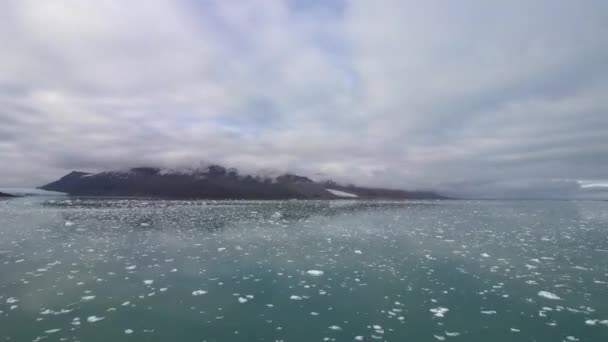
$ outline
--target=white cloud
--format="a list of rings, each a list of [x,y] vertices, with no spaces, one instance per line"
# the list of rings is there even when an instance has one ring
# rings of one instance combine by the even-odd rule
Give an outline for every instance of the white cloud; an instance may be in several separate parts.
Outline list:
[[[332,8],[302,2],[295,6],[289,1],[226,2],[124,1],[83,2],[67,1],[7,1],[0,4],[0,41],[4,42],[0,62],[0,157],[5,165],[0,172],[0,185],[41,185],[72,169],[91,170],[149,164],[168,166],[211,160],[250,169],[275,168],[313,175],[320,173],[346,181],[410,188],[432,188],[477,196],[572,195],[581,190],[575,179],[605,179],[608,126],[606,96],[608,74],[604,62],[608,56],[607,3],[599,1],[554,1],[497,3],[426,1],[348,1]]]

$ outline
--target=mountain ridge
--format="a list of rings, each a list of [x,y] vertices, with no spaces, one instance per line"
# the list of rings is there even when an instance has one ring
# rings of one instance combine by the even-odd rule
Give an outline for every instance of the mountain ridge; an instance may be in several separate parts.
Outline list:
[[[105,171],[94,173],[79,171],[72,171],[58,180],[39,187],[40,189],[61,192],[77,196],[110,196],[216,199],[331,199],[350,198],[373,199],[447,199],[445,197],[433,192],[417,191],[364,187],[352,185],[342,185],[331,181],[317,182],[307,177],[289,173],[282,174],[275,177],[240,174],[238,170],[214,164],[203,168],[183,170],[164,169],[153,167],[137,167],[122,171]]]

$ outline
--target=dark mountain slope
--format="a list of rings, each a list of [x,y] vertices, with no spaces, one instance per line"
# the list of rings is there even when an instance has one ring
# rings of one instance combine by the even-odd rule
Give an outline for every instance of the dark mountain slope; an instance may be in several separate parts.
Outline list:
[[[285,174],[275,178],[262,177],[249,175],[240,175],[236,169],[227,169],[218,165],[212,165],[204,169],[189,170],[184,172],[147,167],[133,168],[127,171],[109,171],[92,174],[84,172],[74,171],[54,182],[44,185],[40,189],[62,192],[78,196],[116,196],[219,199],[316,199],[359,198],[414,199],[422,198],[429,199],[441,199],[442,197],[433,193],[411,192],[396,190],[364,188],[353,186],[341,186],[334,183],[317,183],[308,178],[291,174]],[[349,194],[341,194],[339,190]]]

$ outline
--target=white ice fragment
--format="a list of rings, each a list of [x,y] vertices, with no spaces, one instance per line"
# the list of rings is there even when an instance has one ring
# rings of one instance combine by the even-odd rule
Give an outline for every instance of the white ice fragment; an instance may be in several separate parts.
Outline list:
[[[248,299],[243,297],[239,297],[238,299],[239,303],[245,303],[249,300]]]
[[[94,299],[95,299],[96,296],[92,295],[93,296],[83,296],[81,299],[84,301],[90,301]]]
[[[58,332],[62,330],[63,329],[52,329],[44,331],[44,333],[50,334]]]
[[[447,332],[446,330],[445,334],[446,336],[451,337],[455,337],[460,335],[460,333],[458,332]]]
[[[292,300],[302,300],[302,297],[300,296],[295,295],[291,295],[290,298]]]
[[[448,308],[440,307],[431,309],[429,311],[433,313],[435,317],[439,317],[441,318],[445,316],[445,312],[446,314],[449,310]]]
[[[125,267],[126,270],[133,270],[137,268],[137,267],[136,265],[133,265]]]
[[[487,315],[492,315],[497,314],[497,311],[493,310],[482,310],[481,313]]]
[[[226,248],[224,247],[220,247],[216,249],[218,250],[216,251],[221,252],[226,250]]]
[[[90,316],[87,318],[87,322],[92,323],[94,323],[102,320],[106,318],[104,317]]]
[[[133,330],[131,329],[127,329],[123,332],[126,334],[132,334],[133,332]]]
[[[9,297],[6,301],[7,304],[13,304],[19,302],[19,300],[13,297]]]
[[[362,341],[364,340],[364,336],[358,335],[360,336],[356,336],[354,339],[357,341]]]
[[[146,285],[152,285],[154,282],[154,280],[145,280],[142,282]]]
[[[360,250],[355,250],[354,253],[357,254],[362,254],[362,251]]]
[[[553,300],[561,300],[562,298],[555,294],[547,291],[539,291],[538,294],[538,296],[548,299]]]
[[[341,327],[336,325],[333,325],[328,328],[331,330],[339,331],[343,329]]]
[[[491,256],[487,253],[482,253],[481,256],[485,258],[489,258]]]
[[[433,335],[435,339],[439,340],[440,341],[444,341],[446,338],[443,336],[437,335]]]
[[[320,270],[308,270],[307,273],[308,274],[312,276],[322,276],[324,273],[324,271]]]
[[[203,290],[196,290],[192,292],[193,297],[194,296],[198,296],[202,295],[207,294],[207,291]]]

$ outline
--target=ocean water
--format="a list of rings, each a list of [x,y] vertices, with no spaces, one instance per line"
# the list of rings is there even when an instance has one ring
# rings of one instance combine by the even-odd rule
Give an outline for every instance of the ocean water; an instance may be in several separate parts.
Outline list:
[[[455,341],[608,341],[608,202],[528,201],[424,201],[402,202],[343,201],[175,201],[132,199],[82,199],[30,197],[0,201],[0,341]]]

